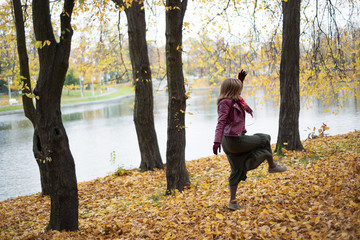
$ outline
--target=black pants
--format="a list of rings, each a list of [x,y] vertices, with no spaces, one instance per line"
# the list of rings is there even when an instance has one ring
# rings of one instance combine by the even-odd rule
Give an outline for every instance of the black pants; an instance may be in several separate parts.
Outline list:
[[[257,133],[253,135],[229,136],[223,136],[222,143],[223,149],[227,156],[231,169],[231,173],[229,179],[229,186],[235,186],[242,180],[246,180],[247,176],[246,177],[247,172],[258,167],[263,161],[273,156],[270,143],[271,138],[270,135]]]

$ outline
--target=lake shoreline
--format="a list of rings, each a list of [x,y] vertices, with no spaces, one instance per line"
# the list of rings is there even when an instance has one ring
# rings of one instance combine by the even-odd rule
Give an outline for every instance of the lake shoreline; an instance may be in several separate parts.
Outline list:
[[[91,98],[90,97],[88,101],[76,102],[78,103],[61,104],[61,109],[73,107],[89,105],[93,105],[100,104],[108,102],[110,102],[126,98],[133,97],[136,95],[134,94],[126,94],[128,95],[124,95],[112,98],[100,100],[91,100]],[[6,111],[0,111],[0,116],[7,115],[15,114],[24,112],[23,108],[19,109]],[[203,88],[191,88],[190,91],[197,91],[213,89],[218,88],[216,87],[205,87]],[[22,104],[17,104],[17,106],[22,106]],[[161,91],[157,91],[157,93],[161,93]],[[94,97],[99,97],[103,95],[98,95],[100,96],[96,96]]]
[[[110,102],[126,98],[134,96],[134,94],[130,94],[128,95],[124,95],[113,98],[100,100],[88,101],[80,102],[76,103],[62,104],[60,109],[67,108],[78,106],[92,105],[106,103],[106,102]],[[18,110],[13,110],[0,112],[0,116],[5,115],[15,114],[20,113],[24,111],[23,109],[16,109]]]

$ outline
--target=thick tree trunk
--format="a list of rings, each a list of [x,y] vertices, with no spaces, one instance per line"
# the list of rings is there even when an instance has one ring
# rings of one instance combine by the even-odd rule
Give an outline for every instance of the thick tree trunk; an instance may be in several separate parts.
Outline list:
[[[276,150],[280,152],[282,147],[291,150],[300,150],[304,149],[300,140],[299,127],[300,99],[299,86],[299,49],[300,27],[300,10],[301,0],[293,0],[291,1],[283,2],[283,34],[282,49],[280,69],[280,94],[281,100],[280,104],[279,127]]]
[[[20,0],[13,0],[16,25],[21,77],[24,85],[23,89],[23,93],[29,95],[23,97],[25,115],[32,121],[34,128],[33,147],[34,155],[39,165],[43,191],[44,194],[50,193],[51,201],[51,208],[50,221],[47,229],[58,230],[78,230],[78,195],[74,161],[69,148],[68,139],[61,119],[60,102],[62,90],[68,66],[68,61],[70,53],[72,31],[70,23],[72,11],[74,6],[74,1],[70,0],[65,0],[64,7],[64,11],[61,15],[61,35],[59,44],[56,42],[53,33],[51,22],[49,4],[49,0],[34,0],[32,5],[34,30],[36,40],[42,42],[42,47],[38,49],[40,66],[40,70],[36,87],[33,92],[36,97],[36,110],[32,103],[30,77],[26,47],[25,42],[25,36],[21,5]]]
[[[40,98],[37,102],[37,111],[38,115],[35,126],[34,139],[34,153],[37,158],[37,162],[44,168],[49,180],[51,203],[51,208],[50,221],[47,229],[58,230],[78,230],[78,201],[77,184],[74,160],[70,151],[68,140],[61,118],[60,105],[51,101],[52,96],[44,97],[50,93],[46,92],[36,92]],[[47,99],[50,101],[41,101],[41,99]]]
[[[67,137],[66,132],[62,123],[61,114],[59,107],[44,101],[39,100],[37,103],[38,116],[35,127],[34,140],[34,153],[37,158],[38,163],[43,165],[50,180],[51,211],[49,224],[47,228],[54,230],[78,230],[78,200],[77,185],[74,160],[71,154]],[[46,99],[47,92],[43,93],[38,92],[40,98]]]
[[[135,96],[134,117],[134,121],[136,129],[139,147],[141,155],[141,160],[140,169],[143,171],[158,169],[163,169],[163,164],[162,162],[155,129],[153,110],[153,90],[147,44],[146,39],[146,29],[145,14],[143,2],[134,1],[131,6],[125,9],[128,22],[128,30],[130,54],[133,72],[133,78],[135,86]]]
[[[68,62],[70,54],[71,46],[72,29],[70,24],[72,11],[74,6],[74,0],[65,0],[64,5],[64,11],[61,15],[61,35],[59,44],[56,42],[53,33],[50,16],[49,1],[41,0],[33,0],[33,15],[34,29],[36,40],[43,43],[43,47],[38,50],[39,56],[40,70],[36,87],[33,92],[37,96],[36,101],[36,115],[34,139],[37,139],[34,144],[35,156],[39,156],[38,160],[46,164],[50,181],[51,212],[50,217],[50,221],[47,229],[56,230],[78,230],[78,194],[74,160],[70,151],[67,135],[63,125],[61,116],[60,105],[62,90],[68,68]],[[48,41],[49,44],[44,44]]]
[[[185,125],[186,97],[182,64],[182,34],[183,20],[187,4],[187,0],[166,0],[166,57],[167,75],[169,100],[168,105],[168,121],[166,162],[167,193],[170,193],[172,190],[177,189],[182,192],[185,186],[190,184],[185,162],[185,147],[186,143],[185,134]]]

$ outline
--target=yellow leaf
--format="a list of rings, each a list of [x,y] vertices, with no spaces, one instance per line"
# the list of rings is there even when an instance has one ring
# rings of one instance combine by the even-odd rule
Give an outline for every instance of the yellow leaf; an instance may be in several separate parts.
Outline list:
[[[224,218],[222,214],[216,214],[216,216],[219,220],[223,220]]]
[[[35,47],[39,49],[40,48],[41,49],[43,45],[42,46],[42,41],[37,41],[36,40]]]
[[[49,45],[52,43],[48,40],[46,40],[42,43],[42,47],[44,47],[45,45]]]

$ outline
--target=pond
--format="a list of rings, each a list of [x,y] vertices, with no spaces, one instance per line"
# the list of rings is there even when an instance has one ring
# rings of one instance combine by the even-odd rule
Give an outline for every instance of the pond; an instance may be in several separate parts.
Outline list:
[[[132,114],[133,96],[128,96],[103,102],[81,105],[66,106],[62,108],[64,124],[69,138],[70,146],[75,162],[78,182],[87,181],[98,177],[102,177],[116,170],[119,166],[127,169],[140,167],[140,154]],[[0,115],[0,200],[18,196],[31,194],[41,191],[38,167],[33,157],[32,144],[33,128],[22,112],[17,114]],[[187,101],[186,130],[186,160],[192,160],[213,155],[212,146],[217,118],[216,100],[218,89],[211,92],[204,90],[196,90],[191,94],[191,98]],[[313,127],[320,128],[323,122],[331,128],[325,132],[332,135],[350,132],[360,128],[360,101],[354,98],[346,100],[343,108],[339,110],[337,115],[331,113],[335,106],[330,106],[330,111],[324,113],[325,108],[319,101],[315,101],[314,106],[310,109],[302,109],[300,115],[300,137],[305,140]],[[260,92],[256,96],[248,97],[247,102],[255,112],[254,119],[247,115],[247,122],[246,126],[249,135],[260,132],[271,134],[273,144],[277,138],[279,110],[272,101],[267,100],[264,105],[258,103],[264,100],[264,94]],[[163,162],[166,162],[167,116],[167,94],[162,92],[155,95],[155,104],[154,108],[155,124],[158,140]],[[113,155],[115,163],[111,162]]]

